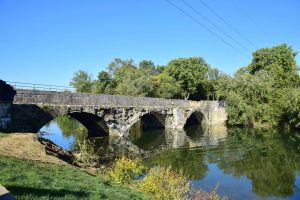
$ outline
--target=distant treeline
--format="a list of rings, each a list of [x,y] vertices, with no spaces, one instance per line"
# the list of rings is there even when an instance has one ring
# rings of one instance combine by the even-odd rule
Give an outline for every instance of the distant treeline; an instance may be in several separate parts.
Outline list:
[[[70,85],[76,88],[77,92],[86,92],[110,94],[134,96],[160,97],[163,98],[180,98],[200,100],[200,99],[215,98],[213,87],[214,81],[221,75],[218,70],[210,67],[202,57],[192,57],[190,58],[180,58],[170,61],[167,66],[163,66],[155,65],[151,60],[143,60],[137,66],[132,59],[128,60],[123,60],[116,58],[110,63],[106,71],[101,71],[99,72],[96,80],[93,80],[91,75],[86,72],[81,70],[75,73]]]
[[[100,71],[96,79],[93,79],[91,74],[81,70],[75,73],[70,83],[70,85],[76,88],[77,92],[99,93],[120,95],[139,96],[170,98],[181,98],[195,100],[201,100],[205,99],[214,100],[227,100],[228,104],[227,110],[229,117],[228,124],[233,125],[256,126],[254,125],[283,126],[287,126],[296,128],[300,128],[300,79],[295,58],[296,54],[290,46],[283,44],[269,48],[265,48],[259,49],[253,53],[253,58],[250,64],[241,68],[232,76],[227,75],[217,69],[212,67],[201,57],[179,58],[173,59],[165,66],[155,65],[151,60],[143,60],[137,66],[132,59],[128,60],[124,60],[116,58],[109,64],[106,71]]]

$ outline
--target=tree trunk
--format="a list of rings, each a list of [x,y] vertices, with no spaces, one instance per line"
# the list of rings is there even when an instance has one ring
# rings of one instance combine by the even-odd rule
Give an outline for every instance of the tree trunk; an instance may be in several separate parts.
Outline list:
[[[184,98],[185,100],[189,100],[188,99],[190,95],[190,94],[191,93],[187,92]]]

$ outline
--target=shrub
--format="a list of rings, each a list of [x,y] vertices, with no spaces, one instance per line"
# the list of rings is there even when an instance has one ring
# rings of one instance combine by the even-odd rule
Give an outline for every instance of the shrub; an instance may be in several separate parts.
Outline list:
[[[89,140],[84,139],[83,141],[78,142],[78,148],[80,152],[78,156],[77,154],[77,160],[83,163],[85,166],[92,165],[97,161],[98,155],[97,157],[97,152],[95,150],[94,143]]]
[[[170,166],[168,167],[154,167],[147,171],[147,175],[142,179],[136,180],[146,172],[146,169],[139,158],[133,159],[134,160],[124,157],[123,157],[115,161],[114,165],[109,169],[107,173],[108,177],[105,177],[105,175],[101,174],[101,179],[105,179],[108,184],[111,181],[123,184],[133,184],[134,187],[140,190],[151,197],[151,199],[158,200],[162,199],[167,200],[186,200],[190,199],[199,200],[227,200],[227,198],[221,197],[217,194],[217,187],[210,192],[206,192],[202,190],[194,191],[190,185],[188,178],[184,174],[181,170],[177,171],[172,170]]]
[[[119,183],[126,184],[130,184],[145,172],[145,168],[139,158],[133,159],[134,160],[124,157],[123,157],[117,160],[116,160],[116,161],[112,167],[112,168],[108,173],[108,174],[112,181]]]
[[[177,171],[172,171],[170,167],[165,168],[161,167],[155,167],[150,169],[148,175],[138,184],[138,188],[144,192],[149,195],[154,199],[163,199],[167,200],[169,199],[171,200],[188,199],[188,194],[190,189],[190,185],[188,180],[186,176],[184,175],[182,171],[176,172]]]
[[[217,193],[217,187],[219,186],[216,186],[216,187],[211,190],[213,191],[207,192],[201,189],[193,193],[193,196],[191,198],[195,200],[228,200],[228,198],[226,197],[220,197]]]

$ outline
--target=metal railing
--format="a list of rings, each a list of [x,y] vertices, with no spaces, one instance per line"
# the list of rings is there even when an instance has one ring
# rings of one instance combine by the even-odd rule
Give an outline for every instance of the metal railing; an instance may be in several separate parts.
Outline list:
[[[18,82],[4,81],[8,84],[14,87],[14,89],[18,89],[35,90],[52,91],[69,92],[76,92],[76,89],[72,87],[63,86],[51,85],[42,84],[28,83]]]

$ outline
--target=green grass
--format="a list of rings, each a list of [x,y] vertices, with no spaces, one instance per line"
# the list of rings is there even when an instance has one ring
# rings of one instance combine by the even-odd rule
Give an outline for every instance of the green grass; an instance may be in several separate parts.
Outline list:
[[[8,135],[8,133],[0,132],[0,138],[4,137]]]
[[[0,183],[4,186],[18,199],[148,199],[145,195],[137,191],[103,180],[98,176],[93,176],[77,168],[69,166],[63,166],[31,161],[8,157],[0,157]]]

